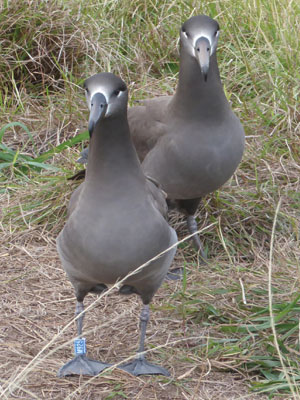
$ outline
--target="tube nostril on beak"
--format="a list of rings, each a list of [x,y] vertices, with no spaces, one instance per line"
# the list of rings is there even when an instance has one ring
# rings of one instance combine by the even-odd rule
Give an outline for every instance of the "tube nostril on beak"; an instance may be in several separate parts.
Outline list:
[[[101,93],[97,93],[95,94],[94,94],[91,100],[90,114],[89,121],[88,129],[91,137],[94,129],[99,120],[104,116],[105,116],[107,103],[106,100],[105,96]]]
[[[198,62],[205,82],[207,81],[207,77],[209,69],[210,58],[211,46],[209,41],[210,40],[205,37],[201,36],[201,37],[197,39],[196,43],[194,48],[195,56]]]

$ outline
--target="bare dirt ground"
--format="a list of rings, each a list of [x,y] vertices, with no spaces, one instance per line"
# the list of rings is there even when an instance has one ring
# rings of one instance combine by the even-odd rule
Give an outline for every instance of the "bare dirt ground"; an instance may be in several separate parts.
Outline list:
[[[166,282],[160,289],[154,299],[151,318],[147,334],[147,349],[164,344],[162,348],[149,353],[149,359],[166,367],[171,373],[171,377],[134,377],[117,369],[103,376],[94,378],[73,377],[66,379],[59,379],[56,374],[59,368],[72,357],[72,343],[65,343],[75,337],[75,328],[74,323],[48,347],[51,341],[73,317],[75,301],[72,287],[61,267],[55,245],[55,238],[39,229],[29,229],[25,233],[11,234],[3,238],[0,255],[1,281],[1,306],[2,312],[0,342],[1,350],[0,354],[2,398],[15,399],[186,399],[192,400],[209,399],[266,399],[266,396],[250,393],[246,378],[231,369],[216,357],[200,357],[197,351],[198,343],[204,344],[210,333],[201,323],[185,323],[176,310],[180,309],[180,302],[175,295],[181,288],[181,282]],[[84,327],[87,339],[88,355],[92,358],[104,361],[116,362],[133,355],[137,347],[140,303],[136,296],[124,297],[115,292],[104,297],[86,316]],[[98,297],[89,294],[85,301],[86,307]],[[179,252],[176,258],[176,264],[182,264],[184,256]],[[204,272],[197,271],[199,278]],[[191,272],[191,279],[196,279]],[[42,349],[42,353],[35,359]]]

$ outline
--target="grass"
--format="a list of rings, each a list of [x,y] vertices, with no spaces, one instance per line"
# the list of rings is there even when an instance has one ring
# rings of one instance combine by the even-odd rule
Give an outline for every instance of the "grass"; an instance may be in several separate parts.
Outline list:
[[[299,203],[299,75],[299,3],[287,0],[211,1],[200,4],[192,2],[155,0],[150,1],[72,1],[31,2],[11,0],[3,3],[0,16],[0,178],[2,245],[0,254],[3,315],[0,397],[33,398],[107,399],[140,398],[180,399],[299,398]],[[55,239],[65,221],[66,205],[76,184],[65,179],[81,167],[74,163],[86,139],[87,112],[81,85],[85,78],[95,72],[110,71],[120,75],[129,85],[131,103],[142,98],[174,93],[178,71],[178,32],[181,24],[188,16],[203,13],[216,17],[222,29],[218,52],[219,66],[225,90],[234,110],[243,122],[247,138],[246,151],[237,173],[221,190],[205,198],[197,216],[210,262],[207,267],[202,267],[188,241],[180,244],[174,264],[185,265],[184,283],[165,283],[154,299],[147,341],[148,356],[171,370],[172,378],[134,378],[116,370],[99,378],[58,380],[55,372],[70,355],[70,341],[74,335],[74,325],[64,328],[73,316],[74,301],[72,289],[61,268],[55,247]],[[134,353],[136,347],[138,306],[136,297],[125,299],[110,293],[101,299],[101,309],[96,297],[88,296],[87,304],[93,305],[84,320],[89,354],[95,358],[116,362]],[[177,228],[181,240],[187,235],[181,215],[171,214],[170,223]],[[44,347],[45,351],[32,362]]]

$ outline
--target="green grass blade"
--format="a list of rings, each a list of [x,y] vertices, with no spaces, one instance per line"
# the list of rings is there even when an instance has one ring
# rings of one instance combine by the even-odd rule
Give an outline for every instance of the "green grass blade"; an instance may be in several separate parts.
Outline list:
[[[64,142],[50,150],[35,158],[34,160],[37,162],[42,162],[47,160],[57,153],[59,153],[65,149],[73,146],[76,144],[88,139],[89,135],[88,131],[84,131],[86,132],[81,133],[74,137]]]

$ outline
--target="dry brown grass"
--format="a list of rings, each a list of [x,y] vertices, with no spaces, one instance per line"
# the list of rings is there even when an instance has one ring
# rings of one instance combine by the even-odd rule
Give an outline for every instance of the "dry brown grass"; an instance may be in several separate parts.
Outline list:
[[[272,362],[279,359],[272,346],[274,342],[270,328],[240,332],[238,326],[257,327],[255,311],[268,306],[268,280],[271,234],[276,206],[281,201],[275,233],[272,266],[273,303],[278,305],[290,302],[298,292],[300,278],[299,213],[299,112],[297,108],[298,84],[293,71],[297,71],[296,49],[298,42],[295,3],[288,1],[277,14],[278,1],[240,3],[228,1],[194,5],[181,2],[103,2],[99,8],[92,1],[42,3],[9,1],[9,13],[0,27],[8,36],[0,42],[7,47],[0,57],[1,85],[0,89],[1,127],[15,120],[26,125],[34,137],[35,147],[20,128],[12,125],[5,133],[4,142],[11,148],[32,155],[41,153],[86,129],[86,109],[80,87],[82,79],[96,71],[109,70],[119,74],[129,84],[131,103],[137,99],[174,92],[178,64],[176,41],[179,23],[192,13],[217,14],[223,30],[219,53],[221,72],[226,89],[235,111],[243,121],[247,137],[246,152],[237,172],[221,191],[205,198],[198,214],[199,228],[211,227],[201,234],[211,260],[207,266],[200,266],[193,248],[187,243],[180,245],[175,261],[175,265],[186,265],[187,283],[164,283],[154,299],[147,337],[148,358],[170,369],[171,377],[134,377],[117,370],[93,379],[78,377],[58,380],[56,373],[60,366],[70,358],[75,328],[74,324],[62,331],[74,316],[75,299],[72,288],[61,267],[55,247],[55,238],[64,225],[66,204],[76,185],[64,179],[80,167],[74,163],[81,146],[56,155],[50,162],[62,168],[60,173],[32,173],[29,178],[15,174],[13,169],[1,170],[1,235],[0,257],[2,314],[0,340],[0,397],[5,399],[189,399],[266,399],[264,395],[252,394],[248,385],[262,380],[264,369],[254,357],[265,356]],[[135,353],[138,333],[139,300],[135,297],[121,297],[114,292],[105,295],[86,315],[84,327],[89,357],[117,363]],[[277,333],[285,346],[286,365],[293,363],[292,378],[300,368],[298,329],[284,337],[285,331]],[[182,239],[186,234],[184,219],[177,214],[171,214],[170,221]],[[9,27],[18,23],[27,41],[20,44]],[[297,327],[297,304],[293,315],[281,321]],[[39,17],[44,21],[53,21],[52,29],[44,25],[34,30]],[[34,66],[30,57],[23,59],[24,48],[33,52]],[[98,297],[89,294],[85,305],[91,305]],[[277,365],[266,372],[280,372],[283,368]],[[277,398],[287,399],[290,394],[284,393]],[[56,63],[60,51],[64,56]],[[13,80],[9,69],[15,71]]]
[[[79,378],[57,379],[56,374],[60,366],[71,357],[71,339],[75,334],[75,325],[70,326],[43,354],[28,370],[7,398],[42,398],[119,399],[123,398],[176,399],[263,399],[267,397],[249,393],[247,383],[256,379],[255,372],[247,372],[241,368],[250,355],[231,348],[220,349],[211,353],[210,342],[214,337],[218,339],[234,337],[221,331],[224,321],[210,312],[211,305],[228,320],[237,321],[238,317],[247,317],[247,307],[241,308],[242,282],[248,304],[267,304],[268,298],[260,293],[256,295],[254,290],[267,287],[267,281],[270,237],[267,232],[270,228],[273,216],[267,217],[259,199],[248,207],[247,217],[239,214],[247,205],[247,196],[236,182],[243,182],[245,174],[241,168],[236,177],[223,189],[221,196],[208,197],[198,215],[201,227],[214,223],[203,236],[210,253],[210,264],[204,267],[199,265],[194,251],[189,245],[177,252],[175,264],[188,266],[187,289],[183,294],[182,283],[165,283],[154,299],[147,337],[147,349],[163,345],[148,356],[169,369],[172,375],[170,379],[159,377],[145,377],[135,378],[116,370],[106,376],[97,379]],[[41,187],[40,176],[8,197],[2,199],[5,213],[0,258],[2,275],[1,282],[3,318],[1,340],[2,389],[6,388],[27,366],[31,361],[64,327],[73,317],[75,301],[72,288],[62,270],[55,246],[55,237],[64,224],[64,209],[74,184],[58,180],[56,186],[46,181]],[[111,362],[118,362],[135,353],[138,336],[138,318],[140,305],[136,296],[126,297],[111,293],[92,309],[85,318],[85,329],[90,357]],[[288,234],[284,226],[282,233],[278,233],[276,238],[274,270],[275,277],[274,288],[284,287],[285,291],[275,295],[277,302],[287,300],[295,290],[295,269],[293,263],[287,263],[286,255],[293,259],[299,255],[298,243],[292,241],[293,231]],[[170,222],[183,238],[186,234],[183,218],[174,213],[170,216]],[[255,193],[256,181],[253,174],[247,172],[247,193]],[[281,212],[293,217],[288,199],[282,195],[283,202]],[[253,141],[249,146],[244,162],[246,166],[258,142]],[[264,205],[275,201],[266,192],[262,192]],[[272,169],[277,171],[271,178],[281,177],[280,163]],[[97,297],[91,295],[86,298],[86,305],[91,304]],[[32,205],[18,214],[15,210],[27,204]],[[255,232],[255,226],[265,227],[266,232]],[[61,154],[56,162],[64,162],[66,156]],[[36,222],[36,216],[42,216],[42,223]],[[194,304],[188,300],[200,300]],[[33,198],[37,208],[32,207]]]
[[[249,393],[243,377],[233,367],[230,374],[218,371],[227,370],[230,365],[221,359],[199,358],[194,351],[200,343],[205,344],[207,337],[213,335],[213,330],[204,328],[190,321],[183,321],[176,310],[181,307],[181,299],[171,300],[179,289],[182,283],[165,283],[156,296],[152,307],[153,311],[148,329],[147,340],[153,347],[162,345],[167,347],[150,353],[149,358],[166,366],[172,374],[170,379],[158,377],[144,377],[136,378],[117,370],[101,378],[78,378],[58,379],[56,375],[58,369],[71,355],[71,344],[50,353],[74,336],[75,327],[71,326],[42,356],[47,355],[39,364],[35,363],[29,368],[28,372],[12,391],[2,398],[42,398],[61,399],[65,398],[88,399],[125,398],[146,399],[236,399],[241,398],[256,399],[265,397]],[[1,270],[6,272],[2,277],[1,288],[2,313],[1,346],[1,379],[3,388],[24,370],[30,362],[62,329],[73,316],[75,301],[72,288],[62,270],[56,250],[53,236],[38,229],[30,229],[26,232],[2,237],[3,245],[0,256]],[[135,353],[138,336],[138,319],[140,303],[135,296],[125,297],[113,294],[106,297],[86,315],[84,329],[86,333],[89,355],[93,358],[111,362],[117,362]],[[205,272],[191,271],[188,284],[193,287],[196,276],[198,282],[202,282]],[[176,258],[176,263],[182,264],[184,259],[181,251]],[[86,305],[90,304],[96,297],[88,295]],[[175,310],[170,314],[166,303]],[[109,397],[114,391],[116,396]]]
[[[78,73],[79,65],[85,61],[89,42],[85,38],[84,26],[81,22],[80,15],[74,15],[72,7],[68,7],[58,0],[52,0],[48,2],[26,1],[11,0],[6,5],[1,7],[1,38],[0,42],[1,48],[0,63],[1,91],[7,94],[13,91],[17,94],[23,90],[29,90],[37,95],[47,89],[55,89],[64,87],[66,78]]]

